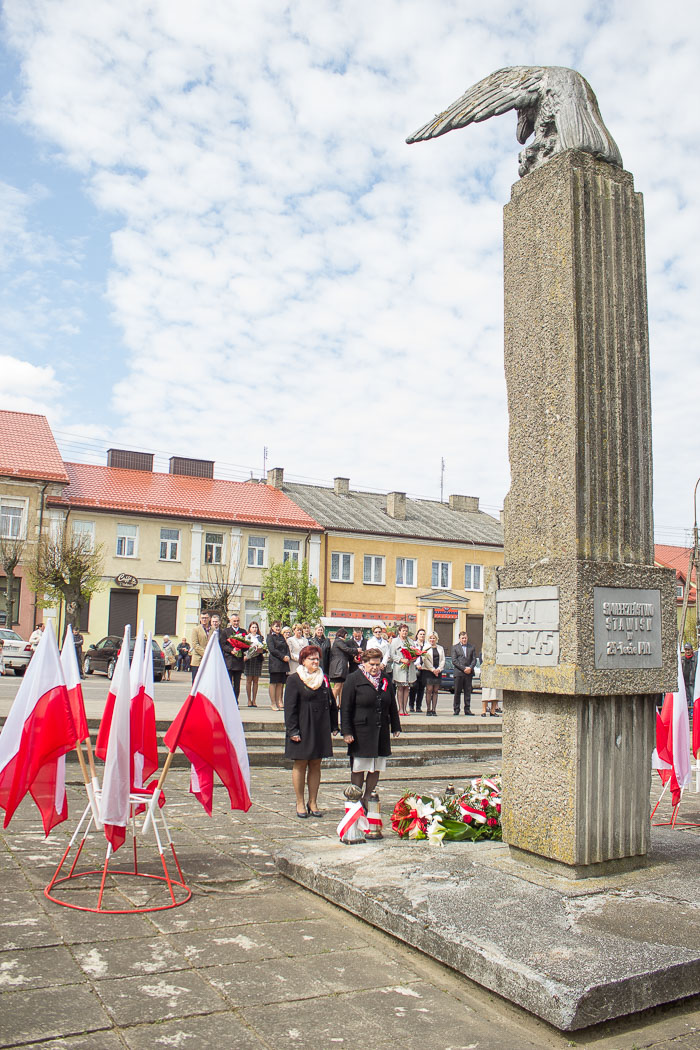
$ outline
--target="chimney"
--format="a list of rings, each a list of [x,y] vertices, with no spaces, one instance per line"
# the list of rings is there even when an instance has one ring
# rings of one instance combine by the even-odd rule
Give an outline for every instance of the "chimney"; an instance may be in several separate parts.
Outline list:
[[[451,510],[462,512],[479,512],[479,498],[470,496],[451,494],[449,497],[449,506]]]
[[[337,496],[349,496],[349,478],[337,477],[334,480],[334,491]]]
[[[107,458],[107,465],[110,467],[151,472],[153,471],[153,466],[154,456],[151,454],[115,449],[108,449]]]
[[[278,467],[267,470],[267,484],[276,489],[283,489],[284,473],[284,468]]]
[[[214,473],[214,461],[208,461],[184,457],[172,456],[169,462],[169,473],[173,475],[187,476],[191,477],[200,478],[213,479]]]
[[[397,520],[406,520],[406,494],[403,492],[390,492],[387,496],[387,514],[391,517]]]

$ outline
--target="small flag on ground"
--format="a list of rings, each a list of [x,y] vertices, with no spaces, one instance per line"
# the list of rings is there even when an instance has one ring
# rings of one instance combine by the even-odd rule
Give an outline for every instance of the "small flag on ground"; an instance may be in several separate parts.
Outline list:
[[[246,811],[250,808],[250,777],[248,757],[242,722],[228,672],[225,665],[216,633],[212,632],[190,694],[165,736],[164,741],[169,751],[174,752],[178,746],[192,763],[190,791],[197,797],[210,816],[212,812],[213,792],[213,775],[215,771],[228,791],[231,808]]]
[[[0,805],[5,811],[4,827],[7,827],[16,809],[28,791],[40,809],[45,835],[49,833],[54,826],[67,818],[67,802],[65,788],[65,754],[75,747],[78,737],[53,628],[49,622],[26,671],[0,737]]]
[[[129,676],[130,629],[127,625],[112,681],[114,700],[106,750],[101,801],[101,815],[106,836],[114,852],[124,843],[129,814],[129,800],[131,781],[130,718],[131,690]]]

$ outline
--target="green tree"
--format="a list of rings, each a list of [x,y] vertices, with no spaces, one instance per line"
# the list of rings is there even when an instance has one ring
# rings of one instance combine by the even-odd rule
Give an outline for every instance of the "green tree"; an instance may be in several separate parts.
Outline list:
[[[289,561],[281,563],[273,563],[263,572],[261,605],[268,615],[268,623],[278,620],[284,624],[292,625],[296,622],[306,621],[312,624],[318,621],[322,614],[322,608],[317,587],[309,581],[307,561],[303,561],[299,569]]]
[[[70,534],[64,526],[56,536],[43,536],[38,545],[36,559],[28,573],[33,590],[41,596],[38,601],[39,607],[54,607],[62,602],[66,603],[66,627],[69,623],[75,629],[79,627],[81,611],[93,595],[102,585],[102,574],[104,565],[103,548],[99,546],[93,549],[90,537],[83,534]]]

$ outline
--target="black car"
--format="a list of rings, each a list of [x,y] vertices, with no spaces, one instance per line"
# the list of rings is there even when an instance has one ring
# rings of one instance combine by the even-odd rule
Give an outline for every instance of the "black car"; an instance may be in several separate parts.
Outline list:
[[[455,684],[454,679],[454,668],[452,658],[446,655],[445,661],[445,665],[440,683],[440,690],[454,693]],[[481,661],[477,659],[477,663],[474,669],[472,688],[473,691],[479,691],[481,688],[480,676],[481,672]]]
[[[111,681],[123,639],[120,635],[109,635],[89,647],[83,658],[83,669],[85,674],[89,675],[95,672],[105,673]],[[152,639],[153,665],[153,673],[154,681],[158,682],[162,680],[165,664],[164,654],[156,641]],[[133,658],[135,639],[132,638],[130,644],[130,659]]]

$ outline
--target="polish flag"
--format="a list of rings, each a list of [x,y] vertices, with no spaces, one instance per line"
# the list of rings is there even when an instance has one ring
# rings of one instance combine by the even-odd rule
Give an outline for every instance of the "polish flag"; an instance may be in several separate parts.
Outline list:
[[[692,742],[691,746],[693,755],[696,759],[700,761],[700,676],[696,675],[695,694],[693,707],[692,730]]]
[[[691,779],[690,758],[690,741],[688,709],[679,651],[678,656],[678,684],[676,692],[666,694],[660,715],[656,716],[656,746],[652,755],[652,768],[657,770],[663,783],[670,781],[672,801],[674,806],[679,804],[682,790],[689,785]]]
[[[74,720],[78,733],[78,740],[83,741],[89,737],[89,731],[87,722],[79,668],[75,646],[74,636],[71,625],[68,625],[65,636],[60,658]]]
[[[53,628],[49,621],[44,631],[17,693],[0,738],[0,805],[5,811],[4,827],[8,826],[15,811],[27,792],[31,794],[41,813],[44,830],[47,836],[54,826],[67,818],[67,802],[65,788],[65,755],[75,747],[78,737]]]
[[[101,816],[106,836],[114,852],[124,843],[129,813],[131,774],[130,722],[131,690],[129,676],[130,629],[127,624],[112,681],[114,699],[106,749],[101,802]]]
[[[214,776],[215,771],[228,791],[232,809],[249,810],[251,803],[249,762],[241,717],[220,647],[217,633],[212,631],[190,694],[165,736],[164,741],[170,753],[179,747],[192,763],[190,790],[198,799],[211,817],[212,811]]]
[[[158,757],[154,700],[153,658],[152,635],[149,631],[144,650],[143,626],[140,625],[135,645],[130,674],[131,700],[130,711],[130,726],[132,757],[132,789],[138,791],[142,790],[145,782],[158,768]]]

